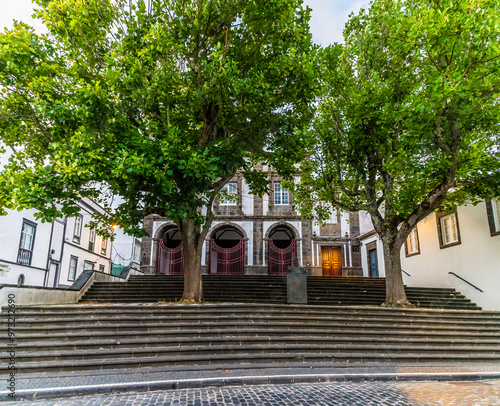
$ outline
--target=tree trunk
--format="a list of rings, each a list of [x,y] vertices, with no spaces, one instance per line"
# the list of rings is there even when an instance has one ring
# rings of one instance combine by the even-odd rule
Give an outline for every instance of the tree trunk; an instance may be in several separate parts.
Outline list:
[[[397,232],[393,235],[389,233],[382,236],[381,237],[383,245],[386,281],[386,299],[382,306],[389,307],[405,308],[416,307],[408,301],[404,287],[402,276],[400,253],[402,244],[397,242]]]
[[[193,303],[197,303],[202,301],[203,295],[202,283],[201,260],[202,246],[203,242],[200,236],[200,232],[195,225],[189,216],[181,222],[180,226],[182,238],[184,258],[184,290],[182,298],[182,302]]]

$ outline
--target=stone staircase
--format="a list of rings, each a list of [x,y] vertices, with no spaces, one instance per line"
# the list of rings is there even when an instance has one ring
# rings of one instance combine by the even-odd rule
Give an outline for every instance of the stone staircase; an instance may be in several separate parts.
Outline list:
[[[32,306],[18,307],[16,311],[15,339],[17,374],[111,369],[150,368],[157,367],[166,370],[187,370],[241,368],[334,366],[349,363],[377,363],[382,362],[401,363],[500,362],[500,313],[474,310],[444,310],[422,309],[400,310],[375,307],[289,305],[271,304],[213,304],[191,305],[165,304],[110,304],[104,305],[79,304],[75,305]],[[7,350],[12,345],[7,338],[7,316],[5,310],[0,314],[0,363],[7,366],[10,355]]]
[[[143,276],[131,276],[127,283],[113,283],[95,282],[82,298],[82,302],[111,303],[142,303],[173,302],[181,300],[183,289],[183,276],[166,276],[147,275]],[[286,303],[286,277],[261,275],[230,276],[214,275],[203,275],[204,298],[205,302],[232,302],[282,304]],[[308,304],[315,305],[373,305],[377,306],[383,303],[385,299],[385,278],[337,277],[308,277]],[[407,296],[409,300],[419,308],[436,308],[472,310],[480,308],[454,289],[430,288],[414,288],[406,287]]]

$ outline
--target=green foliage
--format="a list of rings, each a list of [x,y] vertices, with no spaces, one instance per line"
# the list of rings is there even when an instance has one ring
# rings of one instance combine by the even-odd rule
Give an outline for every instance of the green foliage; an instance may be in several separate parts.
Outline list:
[[[368,210],[379,233],[397,234],[400,225],[399,244],[404,242],[407,234],[418,221],[440,206],[447,207],[497,195],[500,187],[500,162],[498,137],[500,118],[500,50],[498,46],[500,35],[500,4],[495,0],[457,2],[450,0],[373,1],[368,10],[351,17],[344,31],[345,45],[335,45],[323,50],[321,56],[323,94],[310,136],[312,142],[310,162],[305,166],[301,184],[295,192],[303,211],[309,213],[318,201],[330,202],[339,207],[349,211]]]
[[[38,208],[45,220],[61,214],[75,215],[79,199],[86,196],[106,205],[106,221],[124,226],[125,231],[140,235],[143,216],[152,213],[163,215],[179,223],[188,216],[200,227],[210,222],[198,209],[209,204],[224,182],[240,170],[247,176],[255,192],[262,192],[264,178],[251,169],[256,162],[268,163],[286,171],[301,157],[303,134],[298,131],[311,117],[310,105],[314,92],[314,52],[308,27],[309,11],[302,8],[300,0],[258,0],[138,1],[130,7],[122,1],[100,0],[36,0],[41,9],[37,13],[48,28],[48,35],[38,35],[28,26],[20,24],[0,35],[0,139],[16,151],[0,174],[0,206],[12,208]],[[119,195],[124,199],[115,211],[108,205],[104,195]]]

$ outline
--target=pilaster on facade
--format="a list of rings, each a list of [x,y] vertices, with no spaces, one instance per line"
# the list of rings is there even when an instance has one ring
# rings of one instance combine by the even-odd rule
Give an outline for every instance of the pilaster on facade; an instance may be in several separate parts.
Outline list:
[[[355,239],[359,234],[359,222],[354,215],[335,211],[335,218],[321,226],[316,224],[314,219],[304,219],[294,208],[292,194],[280,185],[283,179],[266,167],[261,168],[268,173],[269,184],[269,192],[262,196],[251,195],[248,186],[240,173],[228,182],[235,186],[227,187],[227,192],[235,193],[234,200],[215,198],[213,210],[215,217],[203,246],[202,259],[202,269],[204,273],[220,273],[222,264],[235,260],[219,256],[230,255],[231,246],[241,247],[244,274],[272,274],[277,271],[270,265],[278,260],[269,257],[275,254],[291,262],[291,255],[297,258],[301,266],[308,268],[313,275],[333,275],[333,271],[325,269],[324,258],[321,253],[327,249],[339,250],[342,261],[338,261],[336,272],[342,275],[361,275],[362,271],[359,250],[359,242]],[[141,268],[145,273],[158,273],[159,246],[167,231],[178,226],[167,219],[152,215],[144,218],[144,227],[149,236],[143,239],[143,250]],[[280,272],[287,269],[283,266],[279,265]],[[218,243],[221,247],[214,251]]]

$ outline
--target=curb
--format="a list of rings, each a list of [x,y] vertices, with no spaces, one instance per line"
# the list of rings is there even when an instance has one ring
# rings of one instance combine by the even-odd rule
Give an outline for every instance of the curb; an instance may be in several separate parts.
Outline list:
[[[475,373],[471,372],[461,373],[400,373],[356,374],[311,374],[227,377],[199,379],[189,379],[163,380],[93,385],[72,386],[60,388],[39,388],[17,391],[14,399],[7,398],[8,391],[0,391],[0,400],[35,400],[101,394],[118,394],[128,392],[141,392],[162,390],[192,389],[197,388],[252,385],[272,385],[306,383],[351,382],[374,381],[471,381],[491,379],[500,379],[500,371],[496,372]]]

